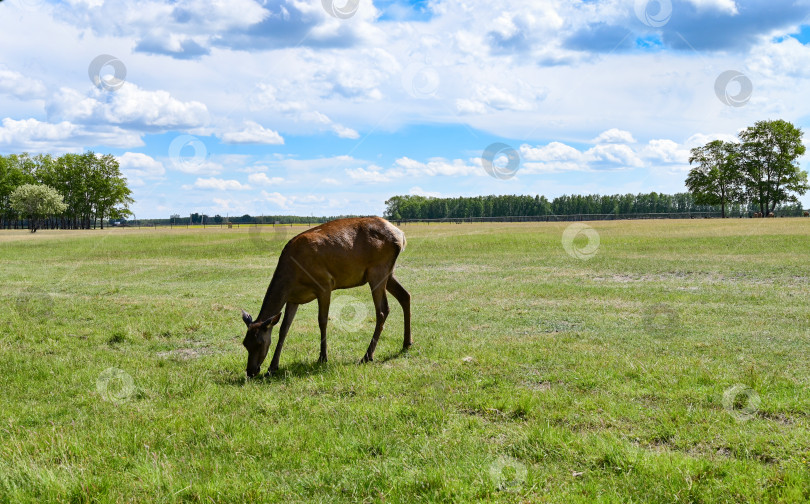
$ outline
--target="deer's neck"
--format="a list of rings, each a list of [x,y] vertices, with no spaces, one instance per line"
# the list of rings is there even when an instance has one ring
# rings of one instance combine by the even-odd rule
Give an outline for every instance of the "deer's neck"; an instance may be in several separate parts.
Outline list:
[[[259,313],[256,319],[258,321],[263,321],[281,312],[287,301],[289,293],[289,282],[284,273],[284,269],[280,263],[277,267],[266,293]]]

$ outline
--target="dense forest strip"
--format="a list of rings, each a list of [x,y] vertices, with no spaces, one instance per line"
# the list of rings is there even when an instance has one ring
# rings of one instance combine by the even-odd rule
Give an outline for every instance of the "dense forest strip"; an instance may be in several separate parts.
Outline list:
[[[611,195],[563,195],[550,200],[543,196],[519,195],[498,195],[467,197],[438,198],[419,196],[395,196],[386,201],[385,217],[394,220],[417,220],[562,216],[590,215],[595,216],[649,216],[653,214],[714,215],[721,216],[721,205],[697,205],[691,193],[679,193],[671,195],[652,192],[639,194]],[[736,203],[728,206],[726,214],[733,217],[752,216],[758,209],[757,205]],[[803,211],[799,202],[777,207],[775,214],[782,216],[801,216]]]
[[[41,228],[88,229],[99,225],[103,228],[106,220],[123,218],[130,215],[129,206],[133,201],[126,179],[122,175],[117,159],[111,155],[101,155],[89,151],[81,154],[70,153],[57,157],[45,154],[31,155],[25,153],[0,156],[0,228],[24,228],[28,225],[24,215],[20,215],[12,208],[10,197],[14,190],[26,184],[45,185],[53,188],[61,195],[67,207],[65,212],[42,219],[38,224]]]

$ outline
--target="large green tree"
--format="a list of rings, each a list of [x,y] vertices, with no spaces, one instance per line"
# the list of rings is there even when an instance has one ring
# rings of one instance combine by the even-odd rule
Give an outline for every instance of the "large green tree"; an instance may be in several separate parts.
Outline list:
[[[737,144],[720,140],[715,140],[703,146],[692,149],[689,162],[698,165],[691,169],[686,180],[686,186],[693,195],[695,203],[702,205],[721,205],[721,217],[726,218],[726,204],[740,201],[744,198],[743,178],[737,165],[739,157],[739,148]]]
[[[740,164],[745,186],[752,203],[758,205],[763,216],[774,211],[778,204],[798,201],[796,194],[804,194],[809,190],[807,172],[801,170],[796,160],[805,153],[806,149],[802,142],[803,131],[789,122],[782,120],[759,121],[739,134],[742,144],[740,150]]]
[[[53,188],[46,185],[24,184],[15,189],[10,196],[10,202],[13,209],[19,214],[29,219],[29,228],[33,234],[38,228],[39,220],[46,217],[60,214],[66,210],[67,206],[63,201],[62,196]]]
[[[99,220],[103,229],[105,219],[116,219],[130,215],[129,206],[133,201],[130,190],[122,174],[117,159],[111,155],[100,155],[90,151],[80,154],[66,154],[48,163],[42,162],[38,170],[38,180],[57,189],[64,198],[69,208],[66,216],[70,227],[90,228]]]
[[[126,184],[126,180],[121,174],[119,164],[115,157],[109,154],[102,156],[94,156],[89,184],[91,189],[94,215],[100,220],[102,229],[105,218],[119,219],[132,215],[128,205],[135,201],[131,197],[131,191]]]
[[[30,155],[26,153],[0,156],[0,227],[10,226],[13,219],[17,217],[9,202],[10,194],[18,187],[24,184],[43,184],[52,187],[62,196],[67,209],[53,224],[63,228],[93,228],[99,221],[103,229],[105,219],[125,218],[130,215],[129,206],[133,201],[129,187],[120,170],[118,162],[113,155],[99,155],[93,152],[86,152],[81,154],[65,154],[56,158],[46,154]]]
[[[16,188],[26,183],[33,182],[33,178],[28,174],[23,171],[14,156],[0,156],[0,227],[4,227],[17,214],[11,206],[10,197]]]

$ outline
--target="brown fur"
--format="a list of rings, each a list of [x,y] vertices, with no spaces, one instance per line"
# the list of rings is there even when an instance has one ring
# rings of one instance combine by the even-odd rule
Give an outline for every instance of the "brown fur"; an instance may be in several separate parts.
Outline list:
[[[247,371],[249,376],[257,375],[268,352],[271,340],[272,327],[278,323],[282,309],[286,306],[277,344],[269,370],[270,374],[277,370],[281,350],[288,331],[299,305],[318,299],[321,340],[320,362],[327,362],[326,341],[326,328],[332,290],[357,287],[366,284],[370,285],[376,313],[376,327],[367,351],[361,362],[372,361],[375,348],[389,310],[386,291],[390,292],[402,306],[405,320],[403,349],[412,345],[410,330],[410,295],[393,276],[396,259],[407,243],[403,232],[384,219],[375,217],[342,219],[328,222],[299,234],[290,240],[283,249],[256,321],[243,311],[243,319],[248,328],[243,344],[249,352]]]

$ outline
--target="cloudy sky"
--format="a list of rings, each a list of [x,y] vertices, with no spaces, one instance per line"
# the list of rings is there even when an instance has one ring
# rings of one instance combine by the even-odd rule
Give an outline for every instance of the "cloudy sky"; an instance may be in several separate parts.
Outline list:
[[[398,194],[436,195],[618,193],[683,191],[690,148],[716,138],[733,138],[739,130],[761,119],[786,119],[810,132],[810,0],[502,0],[219,0],[131,1],[89,0],[0,0],[0,153],[97,151],[117,156],[133,190],[137,217],[165,217],[172,213],[337,215],[382,213],[385,199]],[[482,155],[496,142],[494,165],[489,176]],[[508,164],[508,153],[520,164]],[[810,194],[801,201],[810,208]]]

